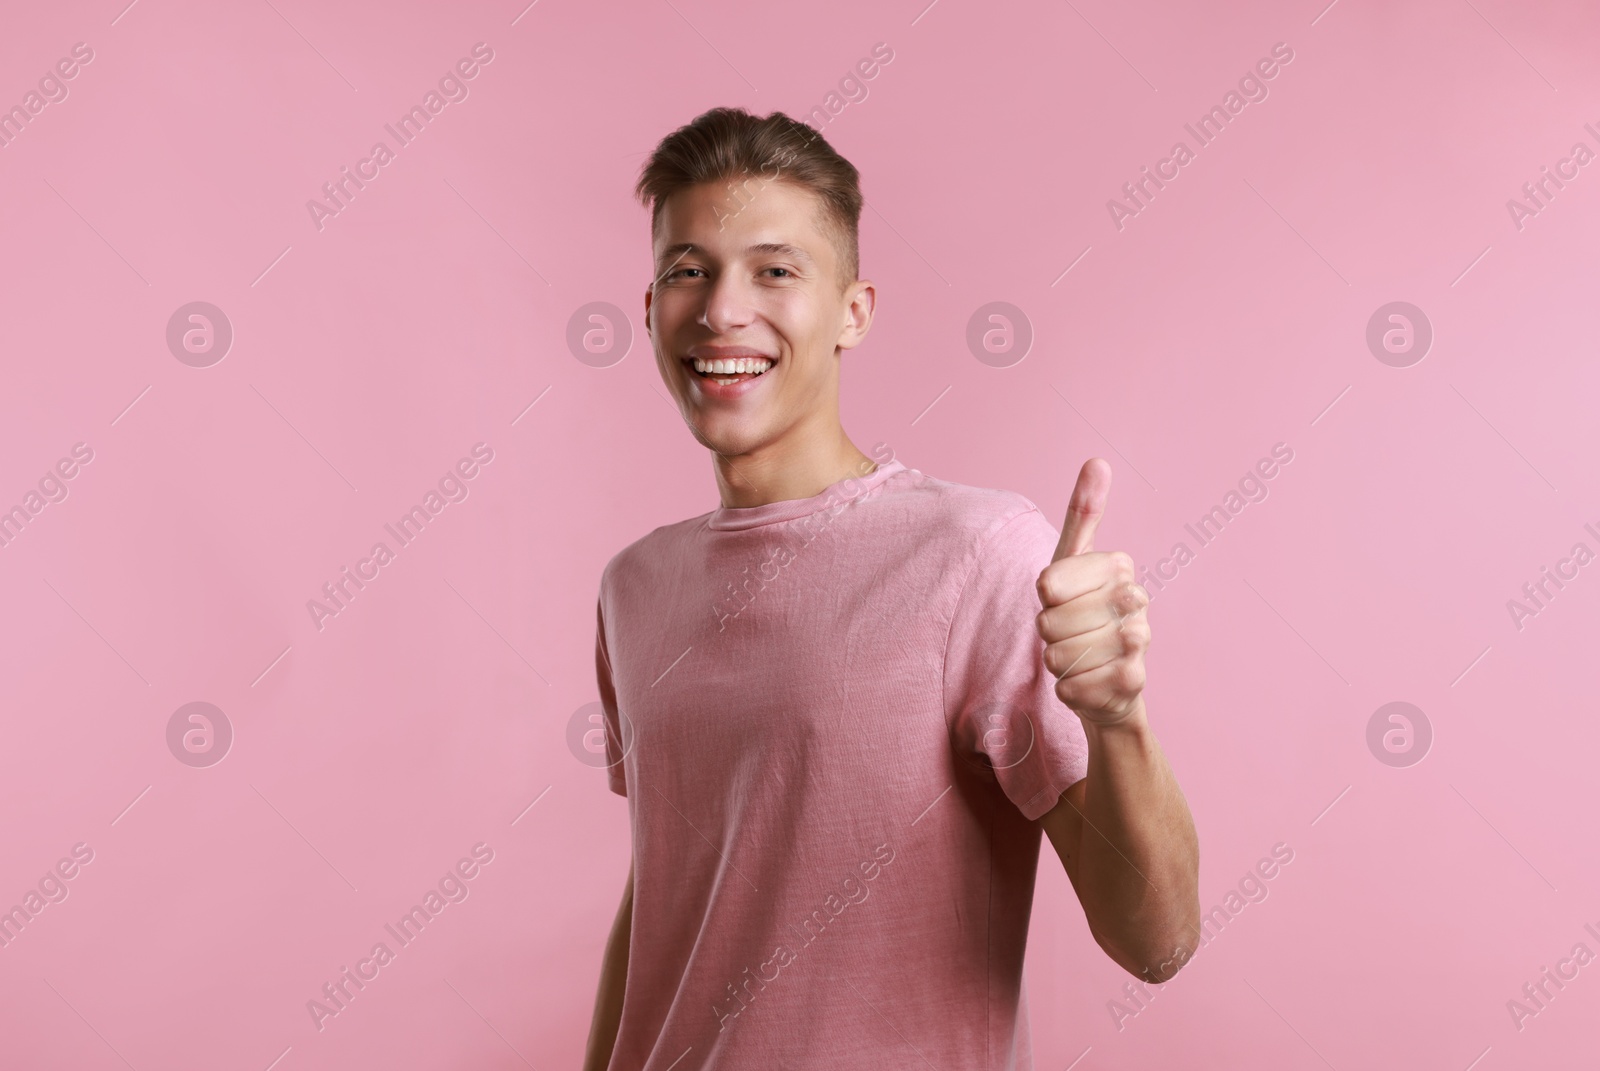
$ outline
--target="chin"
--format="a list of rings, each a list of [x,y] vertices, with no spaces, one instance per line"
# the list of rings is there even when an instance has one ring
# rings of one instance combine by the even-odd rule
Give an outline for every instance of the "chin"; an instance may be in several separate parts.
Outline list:
[[[716,421],[708,428],[700,424],[691,424],[691,429],[695,438],[700,444],[716,454],[727,456],[737,456],[748,453],[764,444],[770,438],[754,429],[730,425],[724,421]]]

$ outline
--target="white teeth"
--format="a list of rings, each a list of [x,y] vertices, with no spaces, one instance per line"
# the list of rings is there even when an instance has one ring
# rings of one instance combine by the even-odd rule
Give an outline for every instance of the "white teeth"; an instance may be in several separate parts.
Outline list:
[[[728,359],[709,359],[693,358],[693,366],[697,372],[719,374],[758,373],[765,372],[774,362],[764,357],[740,357]]]

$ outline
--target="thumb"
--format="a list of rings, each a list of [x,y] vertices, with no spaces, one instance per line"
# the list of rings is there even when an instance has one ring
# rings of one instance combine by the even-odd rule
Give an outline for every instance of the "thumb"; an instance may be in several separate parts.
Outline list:
[[[1069,502],[1067,514],[1052,562],[1068,556],[1087,552],[1093,550],[1093,536],[1104,512],[1111,482],[1111,469],[1108,462],[1100,458],[1092,458],[1085,462],[1079,474]]]

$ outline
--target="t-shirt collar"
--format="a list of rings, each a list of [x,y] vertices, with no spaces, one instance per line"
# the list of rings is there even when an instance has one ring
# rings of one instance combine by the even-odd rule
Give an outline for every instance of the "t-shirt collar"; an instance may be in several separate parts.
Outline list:
[[[746,529],[768,524],[797,519],[844,502],[852,501],[897,473],[905,470],[904,464],[897,459],[891,459],[864,476],[848,476],[830,485],[816,495],[807,498],[776,501],[752,507],[719,507],[708,515],[707,526],[711,529],[721,531]]]

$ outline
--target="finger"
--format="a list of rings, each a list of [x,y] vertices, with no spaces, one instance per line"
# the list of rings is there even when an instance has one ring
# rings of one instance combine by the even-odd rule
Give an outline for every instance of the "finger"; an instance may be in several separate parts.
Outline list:
[[[1111,482],[1111,470],[1108,462],[1100,458],[1092,458],[1084,463],[1077,478],[1070,500],[1060,539],[1051,561],[1092,550],[1094,533],[1103,514]]]
[[[1147,605],[1147,599],[1141,586],[1119,584],[1099,587],[1085,595],[1046,605],[1036,616],[1036,628],[1046,642],[1072,638],[1122,620]]]
[[[1096,711],[1111,709],[1126,710],[1127,696],[1141,694],[1146,682],[1145,667],[1141,659],[1120,659],[1110,661],[1093,670],[1059,678],[1055,686],[1057,697],[1073,711],[1087,710]]]
[[[1054,560],[1042,570],[1036,585],[1042,605],[1048,606],[1061,604],[1098,590],[1111,590],[1121,583],[1131,582],[1135,579],[1136,568],[1132,558],[1126,552],[1116,551],[1104,552],[1087,551]]]
[[[1151,628],[1142,604],[1108,618],[1102,608],[1092,614],[1076,615],[1071,620],[1049,617],[1066,607],[1057,607],[1041,615],[1038,630],[1045,642],[1044,664],[1057,679],[1072,672],[1092,669],[1116,657],[1145,651],[1150,646]],[[1085,647],[1094,647],[1097,653],[1092,657],[1079,661]]]
[[[1096,630],[1091,633],[1053,643],[1045,647],[1042,655],[1045,669],[1058,681],[1095,670],[1117,657],[1116,649],[1109,640],[1115,639]]]

